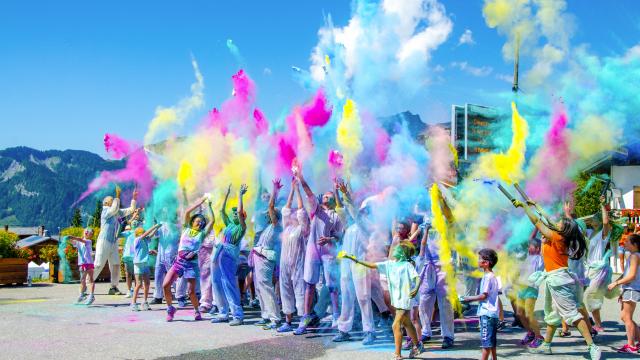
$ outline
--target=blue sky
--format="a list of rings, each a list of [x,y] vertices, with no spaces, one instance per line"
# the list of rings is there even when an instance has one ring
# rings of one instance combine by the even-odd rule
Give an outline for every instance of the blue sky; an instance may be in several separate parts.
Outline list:
[[[317,31],[324,23],[324,15],[330,13],[336,26],[345,26],[350,18],[350,4],[347,0],[263,1],[116,1],[104,2],[82,1],[23,1],[5,0],[0,6],[0,148],[23,145],[41,149],[84,149],[103,155],[102,138],[105,132],[115,132],[126,138],[141,140],[157,105],[171,106],[189,93],[189,86],[194,80],[190,59],[191,53],[197,59],[205,80],[206,110],[218,105],[230,94],[230,77],[240,66],[226,48],[226,39],[233,39],[243,56],[244,67],[257,83],[259,104],[270,118],[276,118],[309,96],[292,77],[291,65],[309,68],[311,51],[318,41]],[[433,53],[430,66],[438,69],[429,88],[417,96],[410,110],[429,122],[448,121],[451,104],[469,102],[495,104],[485,95],[511,89],[509,82],[499,79],[500,75],[511,76],[512,64],[502,59],[501,48],[505,39],[486,25],[482,13],[482,1],[456,0],[442,2],[454,25],[448,40]],[[640,3],[632,0],[598,1],[569,1],[567,11],[575,17],[576,27],[571,45],[587,44],[592,52],[601,56],[621,54],[640,41]],[[475,43],[459,45],[459,37],[470,29]]]

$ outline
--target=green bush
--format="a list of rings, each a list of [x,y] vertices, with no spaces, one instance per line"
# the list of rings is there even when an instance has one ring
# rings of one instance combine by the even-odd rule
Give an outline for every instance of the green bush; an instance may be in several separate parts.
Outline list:
[[[0,230],[0,258],[29,258],[28,252],[24,250],[17,247],[16,244],[19,239],[17,234],[8,231]]]

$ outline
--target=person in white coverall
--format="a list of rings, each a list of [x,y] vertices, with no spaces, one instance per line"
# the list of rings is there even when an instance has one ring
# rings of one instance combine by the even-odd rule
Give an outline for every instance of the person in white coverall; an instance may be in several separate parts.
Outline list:
[[[133,195],[130,207],[126,209],[120,209],[120,201],[121,189],[116,185],[115,194],[115,198],[108,196],[103,199],[103,208],[101,214],[101,224],[96,246],[96,253],[94,263],[94,281],[98,277],[106,263],[109,262],[111,288],[109,290],[109,295],[123,295],[117,287],[120,277],[120,258],[118,250],[118,243],[117,239],[120,229],[119,218],[125,217],[131,215],[136,208],[137,189],[133,190]]]
[[[306,241],[309,231],[309,217],[304,207],[303,201],[298,182],[294,179],[291,185],[291,189],[286,204],[282,210],[282,219],[284,227],[282,238],[280,264],[280,272],[279,283],[282,306],[286,321],[277,331],[282,333],[293,331],[292,324],[293,314],[297,312],[300,317],[304,314],[305,283],[303,278],[304,266],[304,259],[306,248]],[[297,197],[297,209],[294,213],[291,208],[294,192]]]
[[[341,314],[338,320],[338,327],[339,333],[331,340],[335,342],[349,341],[350,337],[349,333],[353,327],[355,310],[354,306],[356,299],[360,309],[364,334],[363,345],[371,345],[375,341],[373,312],[371,300],[371,278],[368,274],[370,270],[354,262],[348,261],[340,261],[340,285],[342,300]],[[371,210],[366,206],[361,206],[356,215],[349,191],[343,182],[339,182],[339,188],[343,193],[347,212],[354,221],[346,230],[343,238],[342,251],[360,258],[366,258],[368,243],[368,236],[373,230],[368,216]]]
[[[254,284],[259,301],[261,312],[261,320],[255,324],[259,326],[262,325],[266,329],[276,329],[281,325],[280,308],[276,294],[273,278],[276,265],[279,261],[280,237],[282,230],[281,216],[275,205],[279,190],[282,188],[280,179],[273,180],[273,188],[270,196],[267,215],[269,224],[265,227],[253,249],[251,255],[254,266]]]

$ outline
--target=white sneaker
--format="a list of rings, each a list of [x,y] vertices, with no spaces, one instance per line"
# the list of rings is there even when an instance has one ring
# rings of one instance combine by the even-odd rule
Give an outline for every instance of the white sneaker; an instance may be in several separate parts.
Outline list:
[[[89,295],[89,296],[84,304],[88,306],[89,305],[91,305],[95,300],[95,298],[93,294]]]
[[[151,310],[149,305],[148,302],[144,302],[142,306],[142,309],[146,311]]]
[[[80,304],[81,303],[85,300],[87,295],[84,293],[82,293],[82,295],[81,293],[76,301],[76,304]]]
[[[589,352],[591,360],[600,360],[601,358],[601,349],[594,343],[592,343],[589,347]]]
[[[131,310],[134,311],[140,311],[140,307],[139,307],[138,303],[135,303],[131,304]]]
[[[126,293],[125,298],[129,298],[133,297],[133,290],[129,290],[127,294]]]

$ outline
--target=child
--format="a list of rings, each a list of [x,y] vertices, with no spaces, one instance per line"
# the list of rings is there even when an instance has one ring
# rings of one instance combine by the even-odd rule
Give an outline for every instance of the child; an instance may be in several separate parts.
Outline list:
[[[95,282],[93,281],[94,267],[92,253],[92,245],[93,243],[91,239],[95,233],[92,228],[87,227],[84,231],[83,238],[79,238],[70,236],[67,237],[68,241],[71,241],[73,245],[78,250],[78,267],[80,271],[80,295],[76,303],[79,304],[83,302],[86,296],[87,282],[90,289],[90,293],[84,304],[87,305],[91,305],[95,299],[94,294]]]
[[[638,272],[638,266],[640,263],[640,235],[632,234],[627,237],[625,244],[625,251],[630,252],[630,254],[625,261],[624,272],[617,280],[607,286],[609,291],[622,284],[622,294],[619,299],[621,303],[621,317],[625,325],[627,337],[627,344],[616,351],[623,353],[637,353],[640,337],[638,326],[633,320],[633,315],[636,305],[640,300],[640,275]]]
[[[521,345],[537,348],[544,340],[540,332],[540,328],[534,314],[535,303],[538,297],[538,289],[535,284],[528,280],[533,273],[544,271],[544,263],[541,254],[541,240],[535,237],[537,230],[534,231],[529,241],[528,254],[521,270],[519,282],[522,287],[518,292],[518,296],[517,317],[524,328],[528,331],[524,338],[520,342]]]
[[[125,297],[130,299],[133,295],[133,286],[135,286],[133,263],[134,251],[135,232],[133,229],[137,228],[139,224],[137,220],[132,220],[130,224],[125,229],[121,234],[126,240],[123,248],[122,259],[124,263],[125,273],[125,278],[127,289],[127,293]]]
[[[497,360],[496,347],[496,342],[497,328],[499,315],[498,292],[499,285],[497,279],[492,271],[493,267],[497,264],[498,260],[497,254],[494,250],[485,248],[479,251],[479,266],[484,272],[481,282],[479,295],[475,296],[465,296],[461,301],[466,302],[479,301],[478,311],[477,314],[480,318],[481,345],[482,349],[482,360],[487,360],[491,353],[492,359]]]
[[[160,228],[161,224],[157,224],[145,232],[142,227],[135,228],[134,251],[134,256],[133,261],[135,281],[135,286],[131,304],[132,311],[140,311],[137,301],[138,294],[141,286],[143,286],[144,292],[143,310],[151,310],[147,301],[148,297],[150,281],[150,272],[148,264],[148,257],[150,253],[154,253],[156,251],[149,251],[149,245],[148,247],[149,238],[154,235],[156,231]]]
[[[395,318],[392,326],[394,335],[395,347],[395,359],[402,359],[401,350],[403,337],[401,328],[403,325],[413,342],[413,346],[408,357],[413,358],[424,351],[423,344],[418,339],[416,330],[409,315],[412,307],[411,299],[416,296],[421,284],[419,275],[416,271],[414,266],[409,260],[415,252],[414,246],[408,241],[401,241],[393,250],[393,260],[388,260],[383,262],[373,263],[362,261],[357,259],[351,255],[344,255],[344,257],[352,260],[357,263],[373,269],[377,269],[378,272],[386,274],[389,284],[389,290],[392,304],[395,309]]]

